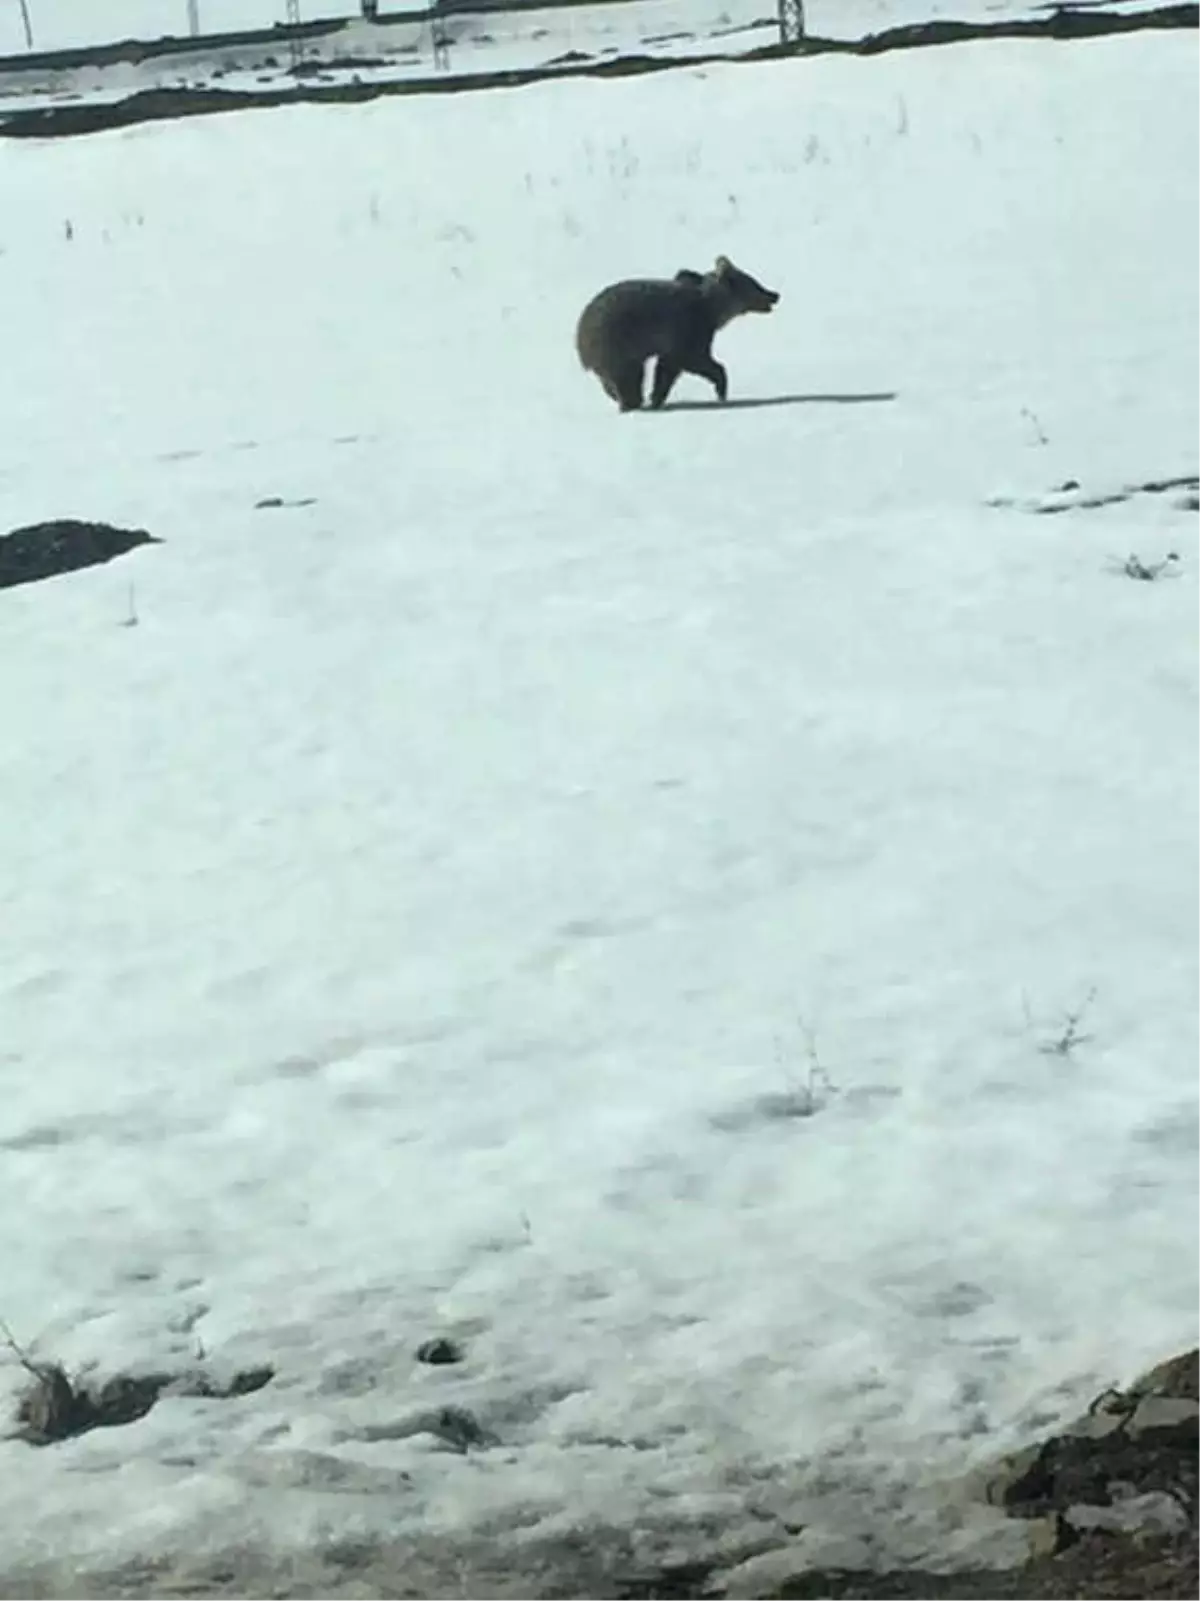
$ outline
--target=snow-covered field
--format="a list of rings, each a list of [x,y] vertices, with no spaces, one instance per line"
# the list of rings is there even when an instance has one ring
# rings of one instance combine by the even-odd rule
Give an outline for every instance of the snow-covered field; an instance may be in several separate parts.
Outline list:
[[[231,115],[53,143],[0,144],[0,277],[8,328],[0,401],[0,529],[66,514],[143,525],[166,541],[108,565],[1,594],[0,1314],[33,1355],[85,1374],[273,1362],[275,1381],[240,1401],[164,1399],[142,1421],[45,1449],[0,1443],[3,1558],[79,1570],[156,1553],[317,1550],[346,1538],[446,1541],[445,1596],[459,1542],[483,1539],[514,1574],[540,1540],[607,1525],[686,1553],[786,1543],[823,1558],[944,1556],[990,1536],[984,1512],[934,1513],[922,1494],[1196,1335],[1197,522],[1172,490],[1039,516],[1036,510],[1197,470],[1196,54],[1191,34],[683,70],[648,79]],[[778,312],[723,333],[733,403],[684,378],[667,412],[620,417],[573,357],[574,316],[606,280],[708,264],[720,249],[783,293]],[[442,1406],[468,1408],[485,1442],[463,1455],[433,1425]],[[1116,570],[1133,550],[1147,563],[1177,551],[1176,576],[1140,584]],[[463,1341],[461,1366],[423,1367],[413,1349],[437,1333]],[[6,1411],[26,1377],[14,1358],[0,1372]]]

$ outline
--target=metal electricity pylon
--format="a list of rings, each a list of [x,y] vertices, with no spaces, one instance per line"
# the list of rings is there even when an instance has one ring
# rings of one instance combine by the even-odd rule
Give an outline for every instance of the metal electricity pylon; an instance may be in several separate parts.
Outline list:
[[[436,3],[431,21],[431,36],[434,71],[448,71],[450,67],[450,37],[443,19],[438,13],[438,8]]]
[[[778,0],[778,18],[780,43],[784,45],[797,45],[805,38],[805,24],[803,0]]]

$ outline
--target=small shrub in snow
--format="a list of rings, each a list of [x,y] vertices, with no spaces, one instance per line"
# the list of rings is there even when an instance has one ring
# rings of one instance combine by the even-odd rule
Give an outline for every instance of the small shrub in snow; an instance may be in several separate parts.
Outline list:
[[[39,1367],[28,1365],[32,1377],[29,1385],[18,1401],[16,1437],[32,1444],[42,1445],[68,1438],[79,1431],[80,1401],[61,1365],[53,1363]]]
[[[1040,1054],[1067,1057],[1078,1047],[1092,1040],[1093,1035],[1082,1031],[1081,1025],[1086,1014],[1096,997],[1097,989],[1093,986],[1076,1007],[1065,1012],[1057,1032],[1040,1040],[1037,1047]],[[1027,1026],[1033,1031],[1034,1026],[1027,998],[1024,1003]]]
[[[1175,552],[1171,552],[1159,562],[1144,563],[1135,553],[1131,553],[1123,562],[1118,564],[1120,572],[1130,578],[1141,581],[1152,582],[1165,575],[1174,577],[1179,575],[1179,555]]]
[[[819,1059],[814,1032],[801,1021],[800,1026],[805,1040],[808,1068],[803,1078],[797,1078],[784,1059],[782,1047],[778,1053],[787,1081],[785,1088],[761,1093],[710,1118],[713,1126],[727,1132],[736,1132],[766,1122],[805,1120],[824,1110],[839,1090]]]
[[[805,1079],[780,1092],[767,1093],[756,1098],[754,1105],[761,1116],[767,1120],[785,1120],[811,1117],[825,1108],[837,1091],[837,1087],[819,1065],[813,1065],[809,1070]]]
[[[222,1400],[255,1392],[273,1379],[275,1369],[265,1365],[237,1372],[228,1382],[218,1383],[203,1373],[177,1374],[155,1372],[138,1375],[116,1374],[94,1389],[73,1383],[60,1363],[35,1363],[18,1344],[6,1325],[0,1320],[0,1334],[32,1380],[17,1402],[15,1437],[33,1445],[44,1446],[72,1438],[98,1427],[111,1427],[131,1423],[146,1415],[164,1393]]]

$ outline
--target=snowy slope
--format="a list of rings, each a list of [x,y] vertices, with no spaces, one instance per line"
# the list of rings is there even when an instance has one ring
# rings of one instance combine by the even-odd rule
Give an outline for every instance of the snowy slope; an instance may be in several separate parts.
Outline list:
[[[891,1556],[939,1555],[988,1536],[984,1514],[934,1518],[917,1495],[1195,1334],[1196,526],[1170,491],[1039,516],[1040,497],[1073,479],[1087,496],[1196,472],[1195,51],[1190,36],[1141,36],[1069,47],[1005,43],[883,57],[683,70],[654,79],[210,118],[0,152],[7,381],[1,390],[0,529],[59,514],[144,525],[167,541],[109,566],[2,593],[0,1311],[19,1339],[78,1374],[273,1361],[275,1382],[239,1402],[164,1399],[144,1420],[42,1451],[0,1443],[5,1557],[83,1566],[248,1544],[291,1550],[350,1536],[488,1537],[507,1559],[558,1530],[609,1523],[689,1551],[784,1542],[852,1558],[871,1527]],[[720,336],[736,403],[722,410],[690,379],[665,414],[619,417],[573,358],[573,317],[609,278],[706,264],[722,248],[783,293],[778,312]],[[468,1407],[494,1444],[460,1455],[429,1429],[447,1403]],[[1180,553],[1177,579],[1131,583],[1110,560]],[[436,1332],[463,1339],[466,1364],[427,1369],[412,1351]],[[1080,1044],[1058,1053],[1066,1011],[1083,1007]]]

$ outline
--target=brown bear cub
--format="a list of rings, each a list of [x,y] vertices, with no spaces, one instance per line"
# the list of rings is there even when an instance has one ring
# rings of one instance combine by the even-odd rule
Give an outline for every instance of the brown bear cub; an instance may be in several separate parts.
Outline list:
[[[576,327],[576,346],[583,369],[592,371],[623,412],[642,407],[645,362],[656,358],[650,405],[661,408],[681,371],[696,374],[712,383],[721,402],[727,398],[727,370],[712,357],[711,346],[716,332],[736,317],[748,313],[770,313],[780,297],[720,255],[712,271],[704,275],[684,268],[671,280],[642,279],[619,282],[602,290],[585,308]]]

